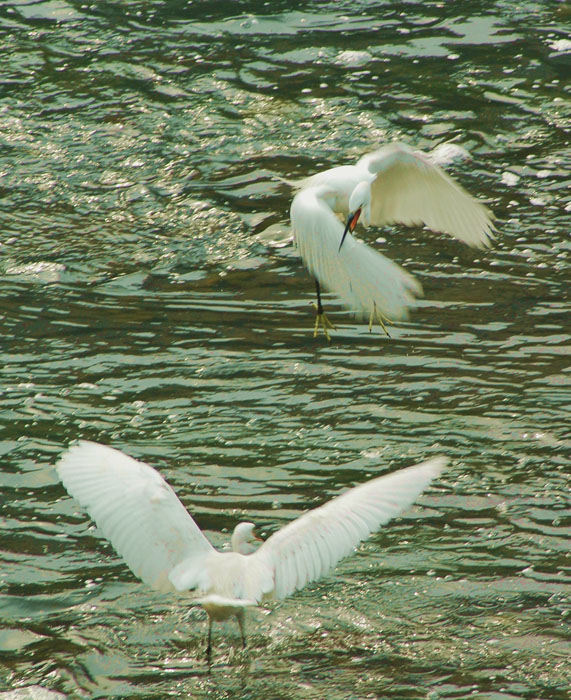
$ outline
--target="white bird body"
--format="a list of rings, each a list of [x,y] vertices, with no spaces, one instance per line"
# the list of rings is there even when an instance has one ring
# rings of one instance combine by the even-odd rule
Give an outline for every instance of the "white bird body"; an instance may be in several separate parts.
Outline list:
[[[264,562],[251,555],[233,551],[221,552],[214,549],[204,557],[183,561],[169,573],[169,581],[174,589],[180,591],[195,590],[204,595],[196,599],[216,620],[225,619],[241,608],[258,604],[272,597],[274,586],[272,571]],[[217,610],[220,606],[220,600],[227,611]]]
[[[343,226],[335,214],[334,204],[340,205],[343,200],[335,195],[327,185],[321,184],[302,190],[294,198],[291,209],[291,215],[299,253],[309,271],[320,283],[333,292],[348,306],[354,309],[359,315],[370,317],[377,310],[389,319],[400,319],[405,317],[407,309],[414,305],[414,295],[422,292],[421,286],[402,268],[358,239],[348,235],[340,251],[339,247],[343,234]],[[303,227],[295,224],[303,220]]]
[[[81,440],[66,452],[55,467],[67,491],[83,505],[106,537],[125,560],[132,572],[146,583],[161,591],[195,591],[194,603],[202,605],[212,622],[234,616],[239,620],[244,642],[243,617],[245,608],[259,604],[270,598],[281,599],[324,575],[373,532],[412,503],[445,466],[447,459],[440,457],[366,482],[347,491],[320,507],[306,513],[273,534],[254,551],[254,524],[241,522],[236,528],[232,540],[234,551],[221,552],[214,549],[166,481],[151,467],[109,447]]]
[[[378,226],[398,222],[408,225],[425,225],[433,230],[447,233],[472,246],[484,247],[489,245],[493,235],[492,215],[483,204],[474,199],[425,154],[398,143],[393,143],[363,157],[354,165],[339,166],[314,175],[298,183],[299,190],[293,200],[290,213],[294,237],[303,261],[318,283],[318,314],[320,309],[319,284],[336,294],[345,305],[364,317],[394,320],[406,318],[422,288],[411,276],[394,263],[362,242],[357,242],[350,234],[358,219],[365,225]],[[336,214],[349,215],[345,230]],[[346,245],[351,250],[344,254]]]

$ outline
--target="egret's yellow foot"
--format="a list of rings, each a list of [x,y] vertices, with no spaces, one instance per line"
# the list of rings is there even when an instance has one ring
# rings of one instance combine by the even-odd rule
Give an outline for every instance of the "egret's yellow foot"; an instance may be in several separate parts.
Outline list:
[[[331,340],[328,329],[337,330],[334,324],[330,322],[322,308],[318,304],[314,303],[312,304],[316,310],[316,319],[314,329],[314,338],[316,338],[318,334],[320,326],[322,328],[325,336],[328,341],[331,342]]]
[[[373,304],[373,308],[371,312],[369,323],[369,332],[371,332],[375,319],[378,321],[386,335],[390,338],[391,337],[385,325],[382,314],[378,310],[375,303]],[[385,317],[385,319],[389,324],[389,319]]]

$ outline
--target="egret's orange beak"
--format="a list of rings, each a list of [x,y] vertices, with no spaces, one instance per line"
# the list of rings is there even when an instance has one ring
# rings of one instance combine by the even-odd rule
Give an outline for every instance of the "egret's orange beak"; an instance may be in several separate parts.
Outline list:
[[[340,251],[348,231],[353,232],[359,219],[361,212],[361,207],[354,212],[355,213],[350,213],[348,217],[342,237],[339,247],[338,252]]]

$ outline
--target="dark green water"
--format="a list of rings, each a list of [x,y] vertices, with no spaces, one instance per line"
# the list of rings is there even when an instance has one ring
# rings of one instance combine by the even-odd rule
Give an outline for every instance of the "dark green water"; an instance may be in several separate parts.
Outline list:
[[[566,698],[569,684],[570,282],[569,127],[570,5],[562,2],[228,2],[26,0],[0,3],[0,487],[0,691],[35,684],[75,698],[427,698]],[[231,623],[216,628],[215,664],[209,676],[204,656],[205,614],[148,590],[137,582],[58,482],[51,466],[68,443],[79,436],[111,444],[158,467],[217,546],[245,514],[269,532],[352,484],[442,452],[454,459],[450,469],[411,510],[370,540],[332,576],[249,620],[250,653],[235,652],[238,631]],[[395,137],[427,150],[452,138],[473,156],[446,166],[470,191],[489,202],[499,219],[497,245],[477,253],[443,236],[399,226],[362,234],[421,281],[426,296],[409,322],[392,328],[392,340],[358,322],[329,298],[330,315],[338,327],[331,345],[311,335],[313,286],[288,239],[290,191],[279,179],[302,177],[356,157]]]

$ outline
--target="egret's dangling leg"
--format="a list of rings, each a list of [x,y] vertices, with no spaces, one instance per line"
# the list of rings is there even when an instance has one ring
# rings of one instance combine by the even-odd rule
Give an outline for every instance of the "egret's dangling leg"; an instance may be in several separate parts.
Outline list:
[[[247,645],[246,643],[245,628],[245,617],[244,610],[241,610],[239,614],[236,616],[239,624],[242,642],[242,648],[245,649]]]
[[[325,313],[321,301],[319,280],[315,279],[317,298],[317,304],[313,304],[316,310],[316,318],[314,330],[314,338],[317,337],[319,328],[321,325],[326,338],[330,343],[331,339],[327,329],[337,330],[334,324],[330,322]]]
[[[208,635],[208,639],[206,651],[207,658],[209,665],[211,661],[212,639],[212,619],[209,614],[208,618],[209,622]]]
[[[385,333],[390,339],[391,337],[384,323],[382,315],[377,308],[376,303],[373,303],[373,309],[372,307],[369,323],[369,331],[371,333],[374,320],[377,319]]]

